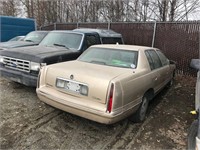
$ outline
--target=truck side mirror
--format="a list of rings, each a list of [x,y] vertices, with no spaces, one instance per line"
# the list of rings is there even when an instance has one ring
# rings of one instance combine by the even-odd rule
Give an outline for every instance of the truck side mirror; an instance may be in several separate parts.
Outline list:
[[[192,59],[190,65],[191,68],[198,70],[200,70],[200,59]]]

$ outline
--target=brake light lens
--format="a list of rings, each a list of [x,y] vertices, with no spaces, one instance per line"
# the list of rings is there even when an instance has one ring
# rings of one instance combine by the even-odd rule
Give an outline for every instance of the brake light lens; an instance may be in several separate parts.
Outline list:
[[[107,110],[110,114],[112,110],[113,99],[114,85],[113,83],[111,86],[109,95],[108,100]]]

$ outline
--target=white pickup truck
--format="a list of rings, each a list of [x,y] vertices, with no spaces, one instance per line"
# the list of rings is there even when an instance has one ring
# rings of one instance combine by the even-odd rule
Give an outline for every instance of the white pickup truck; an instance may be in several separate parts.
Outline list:
[[[188,149],[191,150],[200,150],[200,59],[192,59],[190,66],[195,69],[198,70],[197,77],[196,87],[195,96],[195,111],[193,111],[191,112],[197,116],[197,119],[193,121],[192,125],[190,127],[188,135]]]

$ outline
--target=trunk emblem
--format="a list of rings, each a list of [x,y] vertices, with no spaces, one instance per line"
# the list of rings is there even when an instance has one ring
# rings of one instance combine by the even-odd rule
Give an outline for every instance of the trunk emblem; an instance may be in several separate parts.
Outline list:
[[[73,80],[74,79],[74,75],[70,75],[70,79]]]

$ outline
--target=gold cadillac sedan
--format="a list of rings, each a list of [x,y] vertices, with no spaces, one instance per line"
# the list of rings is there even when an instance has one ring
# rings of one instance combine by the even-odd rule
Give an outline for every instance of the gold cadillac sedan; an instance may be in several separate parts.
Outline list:
[[[132,121],[137,122],[142,122],[145,118],[146,113],[148,106],[150,100],[165,86],[172,83],[175,70],[175,65],[168,60],[161,51],[155,48],[129,45],[95,45],[86,50],[77,60],[55,64],[43,67],[40,72],[38,79],[38,83],[36,91],[40,100],[50,105],[70,113],[104,124],[112,124],[129,116]]]

